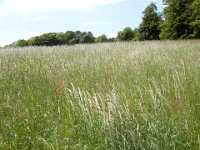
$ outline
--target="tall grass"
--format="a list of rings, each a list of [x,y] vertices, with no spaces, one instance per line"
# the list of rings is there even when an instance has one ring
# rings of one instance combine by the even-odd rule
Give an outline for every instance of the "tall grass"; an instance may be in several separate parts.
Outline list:
[[[0,149],[62,149],[113,150],[124,149],[128,150],[139,149],[150,149],[155,150],[166,149],[189,149],[196,150],[200,149],[200,41],[155,41],[151,42],[115,43],[104,44],[82,45],[55,47],[39,47],[0,49]]]

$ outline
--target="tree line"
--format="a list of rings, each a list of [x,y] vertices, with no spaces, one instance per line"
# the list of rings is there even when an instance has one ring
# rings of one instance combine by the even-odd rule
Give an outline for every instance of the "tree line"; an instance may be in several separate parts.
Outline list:
[[[46,46],[63,45],[70,45],[87,43],[102,42],[111,42],[115,40],[112,38],[107,38],[105,34],[101,35],[96,38],[94,36],[91,32],[70,31],[68,31],[64,33],[63,32],[55,33],[54,32],[48,33],[43,34],[39,36],[35,36],[27,40],[19,40],[16,42],[12,44],[16,46],[16,47],[33,46]]]
[[[121,41],[132,41],[155,40],[159,40],[168,39],[172,40],[183,39],[195,39],[200,38],[200,0],[163,0],[163,2],[166,6],[163,11],[164,12],[159,13],[155,3],[151,3],[151,4],[147,6],[143,12],[143,16],[142,21],[138,27],[138,28],[133,29],[129,27],[124,28],[122,31],[118,32],[117,37],[113,38],[109,38],[104,34],[100,36],[96,37],[90,32],[70,31],[63,33],[47,33],[37,36],[31,38],[27,40],[19,40],[8,46],[15,46],[19,47],[28,46],[42,46],[65,45],[70,45],[84,43],[106,42]]]

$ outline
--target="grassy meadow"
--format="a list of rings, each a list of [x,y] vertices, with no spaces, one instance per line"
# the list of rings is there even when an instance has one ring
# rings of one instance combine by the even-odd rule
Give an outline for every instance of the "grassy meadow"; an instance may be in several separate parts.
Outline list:
[[[0,49],[0,149],[14,149],[18,150],[22,149],[53,150],[63,149],[70,150],[138,150],[196,150],[200,149],[200,41],[196,40],[190,41],[159,41],[145,42],[113,43],[69,46],[13,48]]]

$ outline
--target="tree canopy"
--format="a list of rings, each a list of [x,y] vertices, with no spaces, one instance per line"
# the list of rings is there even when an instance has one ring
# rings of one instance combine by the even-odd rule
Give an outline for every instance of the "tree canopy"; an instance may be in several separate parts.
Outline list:
[[[60,32],[61,33],[46,33],[39,36],[36,36],[31,38],[27,40],[18,40],[15,44],[15,46],[19,47],[28,46],[46,46],[61,45],[65,45],[63,44],[69,45],[83,43],[93,43],[95,42],[95,38],[91,32],[86,32],[74,31],[76,32],[70,31],[68,31],[64,33]]]
[[[159,39],[160,29],[161,16],[158,14],[157,9],[157,5],[156,7],[155,3],[152,3],[148,6],[147,6],[143,12],[144,15],[142,19],[142,22],[139,26],[139,30],[138,28],[139,35],[138,35],[139,40],[157,40]]]
[[[160,36],[163,39],[182,39],[199,38],[200,25],[199,22],[200,13],[199,12],[200,8],[199,6],[200,4],[199,0],[165,0],[165,2],[167,5],[167,6],[164,10],[164,15],[165,19],[162,24],[161,27],[162,30]]]
[[[97,37],[95,40],[97,42],[101,42],[99,43],[104,42],[108,42],[109,41],[105,34],[101,34],[103,35]]]
[[[133,28],[127,27],[123,29],[123,31],[118,32],[117,39],[119,41],[131,41],[134,37],[134,33],[132,29]]]
[[[194,0],[193,4],[192,5],[193,13],[192,17],[193,17],[192,21],[190,25],[193,26],[194,29],[193,32],[195,38],[200,38],[200,0]]]

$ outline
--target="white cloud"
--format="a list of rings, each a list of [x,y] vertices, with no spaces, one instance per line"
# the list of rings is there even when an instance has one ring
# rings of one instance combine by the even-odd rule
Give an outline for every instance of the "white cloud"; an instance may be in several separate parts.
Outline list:
[[[85,22],[81,23],[81,25],[86,26],[94,26],[105,25],[109,25],[114,24],[110,22],[98,21],[92,21],[90,22]]]
[[[50,19],[46,16],[37,16],[33,17],[29,16],[26,16],[21,20],[26,23],[33,22],[37,22],[46,21]]]
[[[0,5],[0,16],[4,16],[15,13],[25,15],[33,13],[49,12],[54,11],[64,10],[71,11],[84,11],[89,12],[94,9],[101,6],[113,4],[121,2],[126,0],[2,0],[2,2]]]

